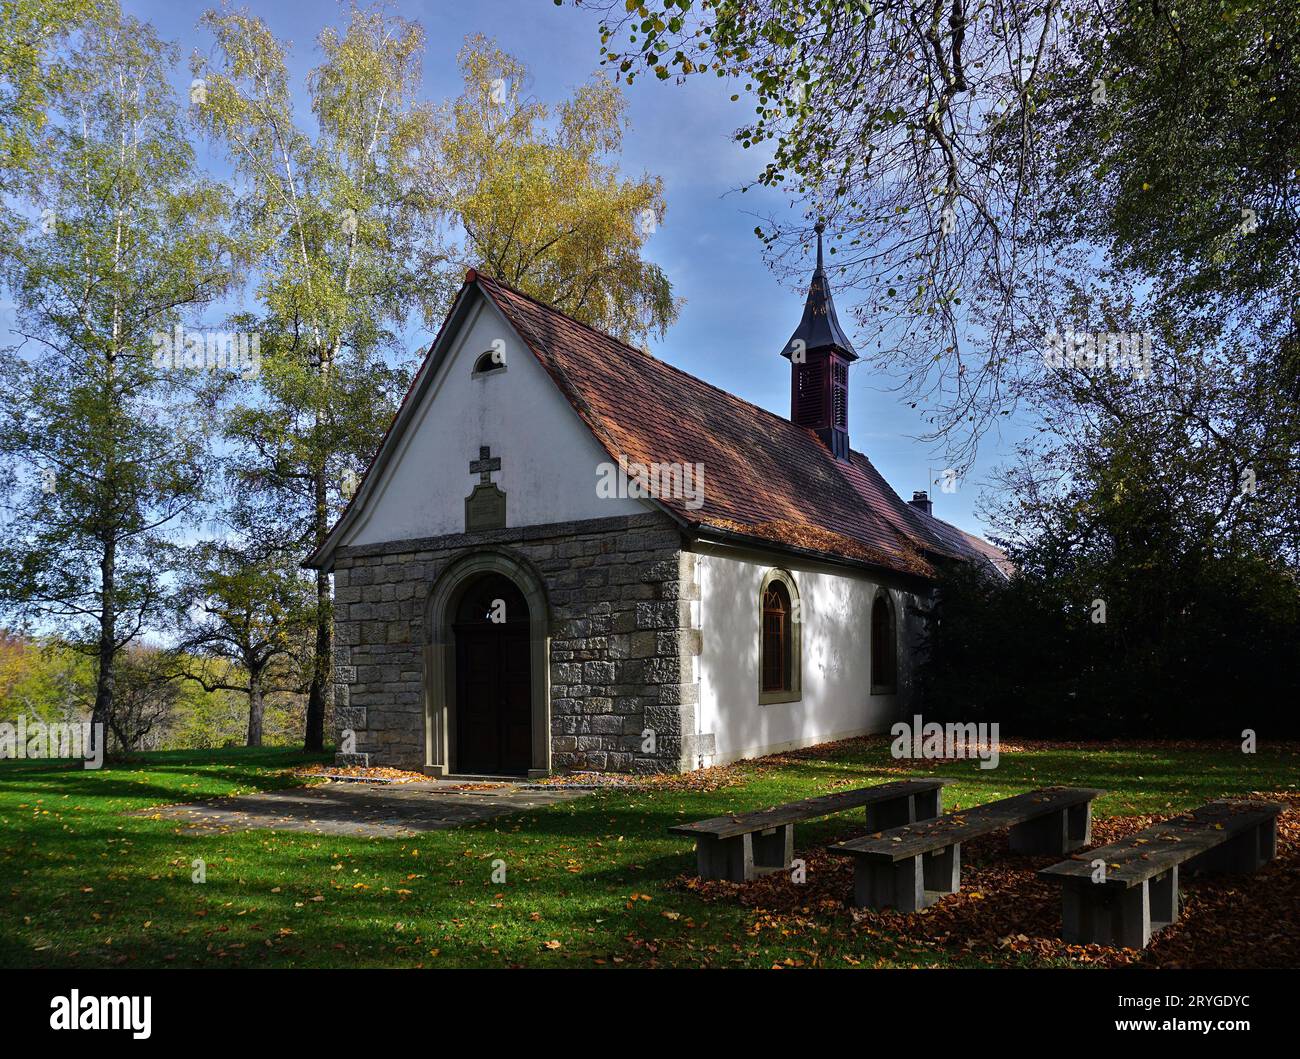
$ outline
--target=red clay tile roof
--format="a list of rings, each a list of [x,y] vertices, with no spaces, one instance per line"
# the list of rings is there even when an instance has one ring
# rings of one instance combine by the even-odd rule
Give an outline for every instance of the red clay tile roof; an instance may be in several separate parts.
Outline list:
[[[683,522],[706,532],[710,529],[920,576],[933,575],[932,557],[940,556],[996,563],[1002,556],[996,548],[901,501],[863,454],[853,451],[849,462],[837,461],[814,433],[580,323],[502,283],[471,271],[465,283],[474,283],[501,310],[611,457],[641,463],[704,464],[704,505],[692,510],[683,498],[658,497],[659,502]]]

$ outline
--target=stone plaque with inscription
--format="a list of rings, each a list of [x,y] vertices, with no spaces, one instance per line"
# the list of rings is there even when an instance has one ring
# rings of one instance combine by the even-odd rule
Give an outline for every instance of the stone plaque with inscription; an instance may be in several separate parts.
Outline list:
[[[494,484],[477,484],[465,501],[465,525],[466,533],[506,527],[506,495]]]

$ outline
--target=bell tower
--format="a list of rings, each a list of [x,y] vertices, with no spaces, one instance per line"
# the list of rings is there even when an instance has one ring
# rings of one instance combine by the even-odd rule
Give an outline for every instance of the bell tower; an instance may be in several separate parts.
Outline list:
[[[824,224],[816,224],[817,244],[816,267],[809,286],[802,319],[781,354],[792,361],[791,419],[795,424],[813,429],[837,459],[849,460],[849,438],[847,429],[848,367],[858,357],[838,321],[824,270],[822,239]]]

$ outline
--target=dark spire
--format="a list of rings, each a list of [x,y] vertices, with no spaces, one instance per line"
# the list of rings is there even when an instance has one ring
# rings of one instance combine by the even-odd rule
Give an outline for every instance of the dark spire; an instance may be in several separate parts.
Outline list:
[[[836,348],[843,358],[850,361],[859,359],[838,321],[823,263],[822,235],[825,225],[819,221],[815,227],[817,238],[817,253],[816,266],[808,291],[802,319],[782,352],[783,356],[792,357],[798,341],[802,340],[805,352],[826,348]]]

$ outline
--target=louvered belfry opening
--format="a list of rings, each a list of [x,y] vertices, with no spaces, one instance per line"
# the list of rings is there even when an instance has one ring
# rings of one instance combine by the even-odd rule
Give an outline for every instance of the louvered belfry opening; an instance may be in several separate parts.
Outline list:
[[[832,426],[847,430],[847,386],[848,372],[846,364],[837,359],[832,362],[831,382],[832,390]]]
[[[791,421],[815,431],[837,459],[848,460],[850,451],[848,432],[848,366],[858,358],[837,319],[823,263],[822,234],[825,226],[817,224],[817,265],[810,283],[802,319],[782,353],[792,362]]]
[[[802,425],[817,427],[825,417],[825,383],[824,354],[818,354],[816,358],[805,363],[795,365],[795,392],[793,400],[792,421]]]

